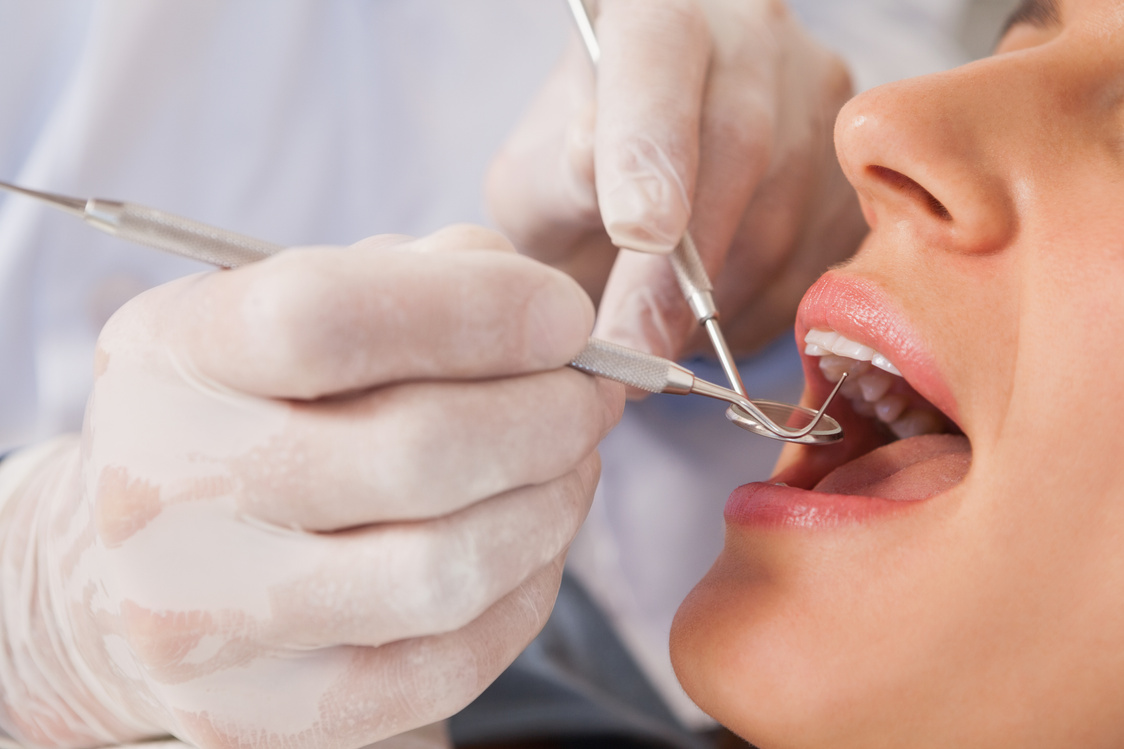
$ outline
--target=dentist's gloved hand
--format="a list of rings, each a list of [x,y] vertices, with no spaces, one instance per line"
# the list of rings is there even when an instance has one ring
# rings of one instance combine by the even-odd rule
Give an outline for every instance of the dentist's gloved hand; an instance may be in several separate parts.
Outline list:
[[[853,253],[865,229],[856,199],[837,165],[832,140],[834,118],[852,91],[843,62],[808,36],[779,0],[601,0],[595,24],[602,52],[596,76],[583,47],[576,40],[492,165],[488,185],[492,215],[520,249],[574,275],[600,304],[596,335],[674,359],[703,342],[664,256],[689,226],[713,282],[722,325],[735,352],[751,351],[790,325],[803,292],[827,266]],[[642,252],[615,252],[614,246]]]
[[[593,322],[593,306],[578,285],[564,274],[514,253],[506,240],[481,228],[454,227],[422,239],[374,238],[351,248],[301,248],[241,269],[192,277],[144,293],[116,313],[100,336],[94,388],[82,436],[16,454],[0,466],[0,489],[8,495],[0,521],[0,594],[4,626],[0,662],[1,725],[29,745],[96,746],[170,732],[198,747],[356,747],[451,715],[484,689],[538,632],[552,608],[566,551],[589,507],[600,468],[595,447],[624,407],[621,387],[562,366],[583,347]]]

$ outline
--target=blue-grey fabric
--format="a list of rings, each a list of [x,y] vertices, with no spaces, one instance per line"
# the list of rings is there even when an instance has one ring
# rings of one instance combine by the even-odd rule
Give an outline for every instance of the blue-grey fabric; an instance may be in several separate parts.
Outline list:
[[[712,739],[685,729],[675,718],[625,649],[603,613],[571,574],[565,574],[552,616],[538,637],[474,703],[451,719],[450,728],[456,746],[542,738],[595,736],[629,738],[675,749],[712,749]]]

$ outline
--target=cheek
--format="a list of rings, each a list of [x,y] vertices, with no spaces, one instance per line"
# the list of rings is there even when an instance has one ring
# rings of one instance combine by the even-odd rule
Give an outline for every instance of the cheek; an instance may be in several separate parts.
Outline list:
[[[977,498],[970,523],[977,529],[973,569],[980,602],[974,632],[985,674],[992,682],[989,699],[1004,698],[1012,721],[1034,728],[1043,745],[1072,744],[1074,736],[1066,736],[1067,727],[1081,726],[1082,746],[1122,746],[1119,705],[1124,703],[1124,524],[1124,481],[1119,474],[1120,450],[1069,439],[1035,443],[1028,439],[1003,445],[980,468],[981,497]]]

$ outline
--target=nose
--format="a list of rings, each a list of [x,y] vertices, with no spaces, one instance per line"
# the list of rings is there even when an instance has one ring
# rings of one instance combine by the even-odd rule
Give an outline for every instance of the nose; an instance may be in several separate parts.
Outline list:
[[[962,253],[983,254],[997,251],[1008,243],[1017,227],[1014,200],[1002,149],[1002,105],[987,96],[996,94],[981,71],[972,65],[946,73],[907,80],[875,88],[851,100],[840,112],[835,127],[836,149],[845,174],[858,193],[868,222],[875,231],[881,224],[907,229],[927,245]]]

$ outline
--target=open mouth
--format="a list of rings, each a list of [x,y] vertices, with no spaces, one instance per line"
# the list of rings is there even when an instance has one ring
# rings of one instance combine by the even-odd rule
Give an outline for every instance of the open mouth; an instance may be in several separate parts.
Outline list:
[[[855,418],[848,421],[860,423],[863,444],[882,443],[869,451],[832,469],[810,488],[818,492],[879,497],[889,499],[924,499],[960,482],[970,465],[970,448],[967,439],[952,420],[924,398],[905,380],[889,358],[871,347],[851,340],[832,330],[812,329],[805,335],[805,355],[818,358],[819,371],[833,385],[847,372],[849,377],[840,390]]]
[[[955,401],[920,338],[873,283],[830,272],[809,291],[801,305],[797,333],[803,344],[806,378],[813,398],[822,398],[846,371],[849,376],[829,412],[844,426],[846,437],[838,446],[794,448],[770,483],[803,490],[785,499],[804,503],[821,501],[808,493],[899,501],[928,499],[960,483],[971,465],[971,445],[958,423]]]

